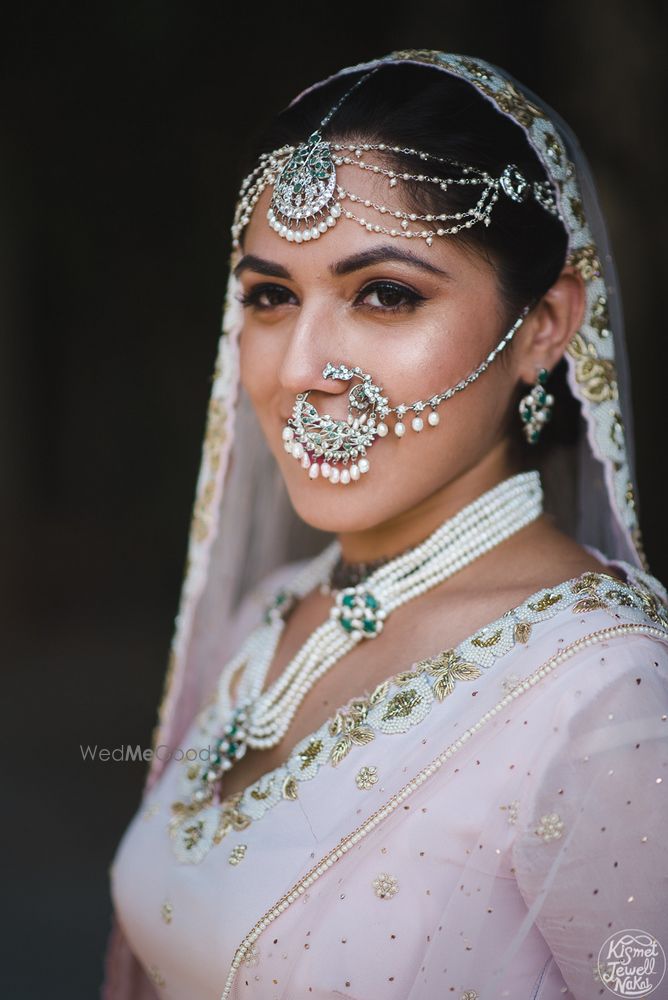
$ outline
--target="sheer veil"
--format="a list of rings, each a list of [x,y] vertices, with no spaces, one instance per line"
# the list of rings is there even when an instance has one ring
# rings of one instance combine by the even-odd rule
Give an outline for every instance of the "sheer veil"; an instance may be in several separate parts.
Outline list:
[[[586,317],[566,354],[568,386],[582,409],[577,443],[568,455],[557,451],[541,467],[547,508],[582,543],[648,572],[638,525],[638,497],[635,478],[630,378],[620,297],[614,262],[591,171],[572,131],[552,109],[504,71],[478,59],[430,50],[400,50],[381,58],[348,67],[300,92],[291,105],[313,89],[341,76],[369,70],[382,63],[412,62],[463,78],[522,128],[551,178],[569,235],[569,260],[581,271],[587,287]],[[236,260],[232,255],[192,517],[183,584],[153,745],[177,745],[243,635],[260,617],[273,583],[285,572],[285,565],[310,558],[331,542],[333,536],[311,528],[298,518],[239,378],[240,284],[231,271]],[[133,961],[119,928],[115,925],[107,958],[107,997],[127,995],[113,992],[113,982]],[[147,777],[145,791],[156,781],[165,763],[154,755]]]

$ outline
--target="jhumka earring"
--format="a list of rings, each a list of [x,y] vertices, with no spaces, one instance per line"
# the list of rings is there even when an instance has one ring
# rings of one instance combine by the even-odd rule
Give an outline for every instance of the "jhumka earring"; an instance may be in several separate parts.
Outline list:
[[[537,443],[543,427],[551,418],[554,401],[554,397],[546,392],[545,385],[549,375],[548,370],[542,367],[537,370],[536,382],[529,393],[521,398],[519,405],[519,411],[527,441],[532,444]]]

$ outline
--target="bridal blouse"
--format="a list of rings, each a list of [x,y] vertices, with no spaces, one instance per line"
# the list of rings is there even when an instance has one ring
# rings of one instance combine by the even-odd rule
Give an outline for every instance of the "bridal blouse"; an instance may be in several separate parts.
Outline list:
[[[600,979],[608,966],[607,940],[625,930],[641,931],[668,948],[668,838],[668,614],[665,589],[654,576],[588,546],[606,566],[622,570],[626,583],[607,573],[588,573],[535,594],[457,646],[419,662],[342,708],[294,749],[284,764],[191,825],[186,837],[169,834],[171,808],[198,765],[172,759],[146,797],[120,844],[111,870],[113,901],[124,935],[146,974],[131,996],[185,1000],[302,998],[503,1000],[586,1000],[608,994]],[[262,603],[298,569],[297,563],[279,568],[245,607],[240,633],[258,621]],[[189,730],[183,749],[207,746],[206,705]],[[665,977],[654,996],[668,996]]]

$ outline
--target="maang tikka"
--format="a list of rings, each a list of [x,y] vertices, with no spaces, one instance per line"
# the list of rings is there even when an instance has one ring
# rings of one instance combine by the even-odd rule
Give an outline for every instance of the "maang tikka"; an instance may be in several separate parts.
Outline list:
[[[381,143],[329,143],[321,133],[348,96],[382,67],[382,63],[356,81],[333,105],[307,140],[296,147],[288,145],[260,156],[258,166],[243,180],[232,227],[232,248],[240,248],[240,237],[263,190],[273,184],[272,198],[267,214],[268,225],[281,237],[298,245],[318,239],[335,226],[341,217],[356,221],[368,231],[393,237],[422,238],[431,247],[434,237],[447,237],[481,222],[489,226],[493,207],[501,193],[516,204],[533,197],[543,209],[560,218],[550,181],[528,181],[514,164],[508,164],[497,177],[482,169],[420,150]],[[310,391],[297,394],[293,411],[282,431],[285,450],[300,462],[313,480],[321,476],[333,484],[355,482],[371,468],[366,453],[376,440],[389,435],[388,416],[397,415],[392,431],[400,439],[406,432],[405,414],[413,412],[409,427],[415,432],[439,425],[438,405],[476,380],[512,338],[529,311],[528,305],[507,333],[475,370],[446,391],[426,399],[390,406],[382,386],[360,367],[327,362],[322,377],[355,381],[348,393],[348,415],[343,419],[320,414],[308,398]],[[404,180],[436,185],[445,193],[450,186],[467,186],[479,195],[473,207],[455,212],[418,214],[371,201],[344,188],[337,180],[336,166],[347,164],[385,178],[391,190]],[[410,156],[449,165],[454,173],[447,178],[401,171],[367,161],[365,153],[376,150],[391,157]],[[374,223],[341,204],[346,200],[390,217],[390,226]],[[430,222],[429,230],[411,225]],[[422,412],[430,408],[425,420]]]

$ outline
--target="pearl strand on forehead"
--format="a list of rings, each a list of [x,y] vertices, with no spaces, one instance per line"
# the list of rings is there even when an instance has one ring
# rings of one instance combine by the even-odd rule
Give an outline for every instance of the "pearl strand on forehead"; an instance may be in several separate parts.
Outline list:
[[[199,802],[213,794],[211,785],[250,748],[266,749],[275,746],[284,737],[297,710],[309,690],[340,659],[363,639],[376,638],[382,631],[384,621],[393,610],[429,590],[537,518],[543,511],[543,495],[538,471],[534,470],[509,477],[443,522],[425,541],[381,566],[357,586],[338,591],[328,619],[313,632],[267,691],[261,691],[291,608],[318,584],[325,584],[341,549],[336,540],[299,573],[289,588],[280,590],[266,613],[264,623],[254,631],[221,676],[218,691],[218,715],[221,725],[227,720],[224,735],[217,741],[215,762],[204,775]],[[238,707],[230,714],[229,679],[237,668],[245,664],[238,691]]]

